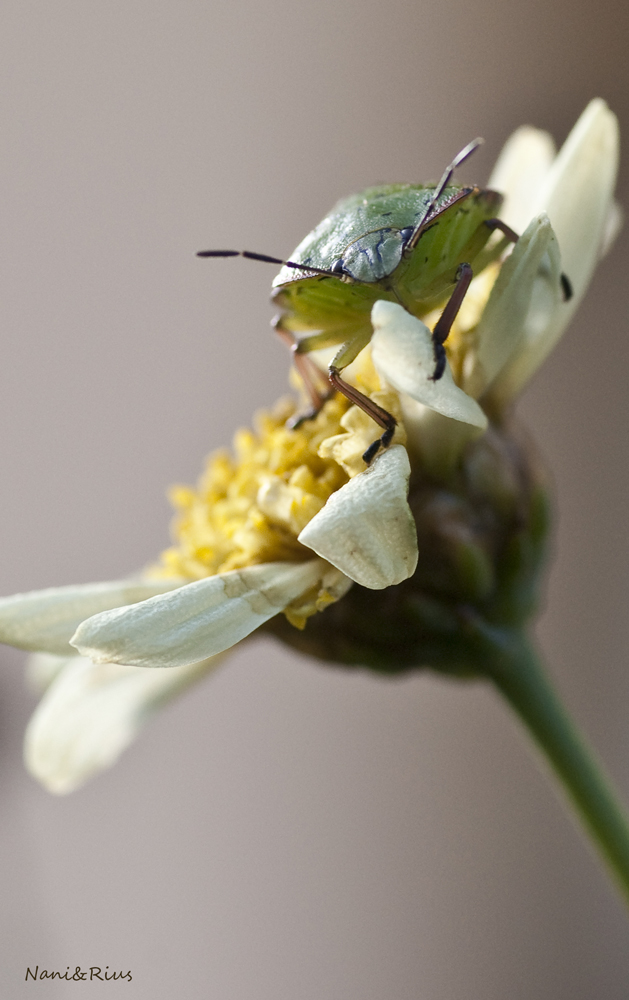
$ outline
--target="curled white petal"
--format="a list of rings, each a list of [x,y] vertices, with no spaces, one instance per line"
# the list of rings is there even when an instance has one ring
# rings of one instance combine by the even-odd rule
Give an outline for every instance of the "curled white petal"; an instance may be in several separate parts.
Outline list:
[[[552,137],[545,131],[529,126],[522,126],[513,133],[503,148],[493,170],[488,183],[489,188],[501,192],[505,197],[499,216],[518,233],[523,233],[536,213],[540,187],[547,177],[555,156],[555,146]]]
[[[398,445],[390,448],[375,459],[369,468],[353,478],[339,490],[332,494],[322,509],[301,532],[299,540],[356,582],[370,589],[382,589],[407,579],[415,570],[418,557],[416,528],[407,500],[410,465],[406,449]]]
[[[547,212],[559,245],[562,269],[572,285],[573,295],[568,303],[559,302],[549,322],[535,331],[532,325],[525,349],[519,350],[500,373],[490,392],[493,403],[501,406],[513,399],[523,388],[557,343],[570,321],[583,296],[606,241],[614,232],[619,220],[614,221],[613,194],[618,165],[619,140],[617,119],[602,100],[596,99],[589,104],[577,122],[555,160],[540,194],[538,210]]]
[[[400,404],[407,437],[407,448],[413,460],[421,465],[428,476],[437,480],[446,481],[453,475],[467,444],[478,438],[482,432],[479,428],[470,424],[448,418],[418,402],[405,394],[400,394]]]
[[[60,672],[42,699],[30,721],[25,734],[24,754],[27,770],[50,791],[59,794],[71,792],[95,774],[111,765],[132,741],[154,710],[215,668],[223,657],[217,657],[168,671],[147,671],[140,668],[108,663],[96,665],[82,656],[69,656],[62,661]]]
[[[313,559],[303,563],[267,563],[208,577],[132,606],[98,614],[81,623],[72,639],[72,645],[96,663],[108,662],[147,667],[172,667],[190,664],[221,652],[245,637],[317,583],[327,568],[319,559]]]
[[[18,594],[0,599],[0,642],[31,651],[40,651],[63,656],[71,654],[69,641],[80,622],[98,612],[138,602],[181,586],[182,580],[132,580],[127,580],[60,587]]]
[[[545,211],[548,215],[559,242],[563,268],[570,280],[574,294],[570,304],[572,313],[581,300],[598,259],[612,202],[618,166],[619,152],[619,132],[617,119],[602,99],[596,99],[590,102],[578,120],[560,151],[539,194],[539,211]]]
[[[520,351],[528,351],[532,340],[545,332],[557,308],[561,308],[561,267],[558,244],[547,216],[543,213],[532,221],[515,246],[512,253],[502,266],[476,331],[477,349],[469,357],[464,373],[463,386],[468,393],[476,397],[480,396],[509,360]]]
[[[355,581],[334,566],[330,564],[321,579],[321,585],[324,601],[328,600],[332,603],[340,599],[350,590]]]
[[[404,393],[433,410],[453,419],[467,423],[484,430],[487,425],[487,418],[477,403],[455,384],[448,363],[441,378],[437,382],[431,379],[435,365],[433,348],[430,330],[418,319],[414,317],[398,304],[380,300],[374,304],[371,315],[374,332],[371,343],[372,358],[379,375],[398,391]]]

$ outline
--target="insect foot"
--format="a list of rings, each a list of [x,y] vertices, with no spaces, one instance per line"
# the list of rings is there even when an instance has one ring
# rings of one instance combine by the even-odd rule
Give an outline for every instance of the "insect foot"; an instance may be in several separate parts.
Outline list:
[[[314,419],[319,411],[314,408],[309,409],[309,410],[296,414],[288,419],[285,426],[290,430],[298,430],[304,422]]]
[[[394,434],[396,423],[392,417],[393,422],[393,426],[388,428],[382,436],[371,444],[366,450],[363,455],[363,459],[366,465],[370,465],[370,464],[381,448],[386,449],[390,444]]]

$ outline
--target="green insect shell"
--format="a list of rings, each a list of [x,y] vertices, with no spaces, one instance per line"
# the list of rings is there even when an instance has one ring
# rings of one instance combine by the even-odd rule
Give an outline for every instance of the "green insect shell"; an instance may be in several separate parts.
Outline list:
[[[333,363],[341,370],[366,346],[371,336],[370,312],[376,299],[387,299],[401,304],[412,314],[420,318],[446,300],[454,288],[458,265],[468,262],[476,274],[504,250],[504,242],[485,248],[493,231],[483,223],[496,217],[503,196],[491,190],[451,185],[443,190],[414,248],[407,247],[414,230],[434,196],[435,186],[397,184],[371,188],[341,200],[327,217],[299,244],[290,260],[304,265],[305,272],[284,266],[273,282],[273,301],[281,310],[277,323],[279,329],[295,338],[299,354],[325,347],[342,345]],[[334,271],[335,275],[307,274],[307,266]]]

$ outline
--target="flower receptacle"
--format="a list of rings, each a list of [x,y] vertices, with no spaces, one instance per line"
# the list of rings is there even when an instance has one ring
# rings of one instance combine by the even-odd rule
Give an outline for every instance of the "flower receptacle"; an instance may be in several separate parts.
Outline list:
[[[355,584],[342,600],[310,620],[301,634],[290,628],[281,615],[264,626],[283,641],[318,659],[346,666],[360,666],[389,674],[425,667],[455,675],[478,675],[484,672],[477,645],[469,642],[470,619],[483,620],[493,627],[520,630],[530,618],[538,605],[540,576],[545,560],[550,520],[546,477],[531,445],[513,425],[492,426],[483,437],[468,444],[456,474],[445,485],[416,470],[410,484],[409,503],[417,528],[419,559],[414,575],[397,585],[378,592]]]

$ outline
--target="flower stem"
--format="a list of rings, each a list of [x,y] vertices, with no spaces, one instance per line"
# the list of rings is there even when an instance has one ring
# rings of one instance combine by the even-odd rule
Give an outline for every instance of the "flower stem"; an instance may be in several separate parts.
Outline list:
[[[561,781],[565,792],[629,904],[629,816],[617,797],[602,769],[566,711],[532,645],[523,634],[491,627],[477,620],[473,624],[473,629],[487,655],[483,657],[483,671],[519,716]]]

